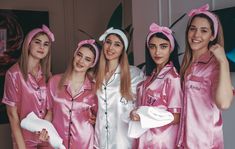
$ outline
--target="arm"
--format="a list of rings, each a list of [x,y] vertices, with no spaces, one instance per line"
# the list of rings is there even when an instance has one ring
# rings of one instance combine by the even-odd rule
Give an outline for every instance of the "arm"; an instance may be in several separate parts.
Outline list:
[[[173,113],[174,119],[174,120],[170,123],[174,125],[175,124],[179,124],[180,120],[180,113]]]
[[[211,46],[210,50],[214,55],[216,58],[219,64],[219,73],[217,85],[215,92],[215,102],[218,108],[224,110],[229,108],[232,102],[233,98],[233,91],[231,81],[230,73],[229,68],[229,64],[225,55],[224,48],[218,44]]]
[[[12,132],[16,142],[17,146],[17,148],[22,149],[26,149],[25,143],[23,137],[22,132],[20,126],[20,120],[17,112],[17,108],[15,107],[7,106],[7,113],[9,118],[11,129]]]
[[[52,110],[47,110],[47,114],[45,115],[44,119],[50,122],[52,121],[53,115]]]

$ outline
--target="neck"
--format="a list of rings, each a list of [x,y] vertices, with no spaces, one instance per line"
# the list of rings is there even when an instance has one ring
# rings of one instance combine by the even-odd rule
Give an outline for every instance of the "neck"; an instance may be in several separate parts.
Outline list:
[[[28,72],[33,72],[38,71],[38,66],[40,65],[39,61],[40,62],[38,59],[34,59],[30,57],[29,56],[28,67]]]
[[[79,83],[83,83],[85,79],[86,75],[86,73],[84,72],[78,72],[72,71],[71,78],[71,82],[72,82],[76,83],[74,82]]]
[[[208,51],[208,48],[206,48],[204,49],[192,51],[192,61],[194,62],[195,61],[202,55]]]
[[[111,72],[115,71],[119,63],[117,62],[119,61],[109,61],[107,67],[108,65],[108,70],[106,71]]]

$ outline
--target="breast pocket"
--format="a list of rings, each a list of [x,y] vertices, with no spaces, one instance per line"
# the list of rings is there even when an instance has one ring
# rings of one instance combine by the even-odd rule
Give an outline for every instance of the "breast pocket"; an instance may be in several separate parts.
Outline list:
[[[187,88],[192,91],[195,92],[208,92],[208,89],[210,89],[210,80],[204,77],[192,75],[191,77],[190,75],[190,77],[187,84]]]

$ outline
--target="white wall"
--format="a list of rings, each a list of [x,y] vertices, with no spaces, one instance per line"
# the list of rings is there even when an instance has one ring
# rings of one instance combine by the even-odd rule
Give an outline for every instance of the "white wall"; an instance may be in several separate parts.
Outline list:
[[[132,0],[132,5],[133,25],[135,29],[134,32],[133,42],[134,52],[139,54],[135,56],[135,64],[137,65],[145,61],[144,54],[144,43],[148,30],[149,25],[153,22],[155,22],[161,25],[169,26],[178,18],[184,13],[187,12],[193,8],[196,8],[204,4],[209,3],[211,10],[219,9],[229,7],[235,7],[235,0],[196,0],[198,1],[192,0],[183,0],[179,1],[175,0],[150,0],[146,1],[140,0]],[[234,119],[235,111],[235,104],[233,104],[231,108],[223,113],[224,125],[224,133],[225,149],[229,149],[234,148],[235,144],[234,137],[235,139],[235,117]],[[187,20],[186,16],[182,21],[172,28],[176,34],[176,38],[181,48],[180,52],[184,52],[184,36]],[[231,73],[232,77],[233,86],[235,86],[235,73]]]

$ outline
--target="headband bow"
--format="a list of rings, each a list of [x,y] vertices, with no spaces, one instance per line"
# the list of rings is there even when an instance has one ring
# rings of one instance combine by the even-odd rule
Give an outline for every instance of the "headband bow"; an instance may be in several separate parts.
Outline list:
[[[104,33],[100,36],[99,41],[104,41],[109,34],[115,34],[119,35],[122,39],[124,43],[124,47],[126,51],[128,47],[128,40],[126,36],[122,31],[118,29],[115,29],[112,27],[108,29],[104,32],[106,33]]]
[[[204,14],[206,15],[212,20],[214,29],[214,38],[216,38],[218,31],[218,20],[215,15],[208,11],[209,9],[209,5],[207,4],[204,5],[196,9],[192,9],[188,14],[188,16],[192,18],[194,16],[198,14]]]
[[[51,39],[52,42],[56,41],[55,40],[54,35],[49,29],[46,25],[43,25],[42,27],[42,31],[46,33]]]
[[[89,39],[87,40],[83,40],[78,43],[78,46],[74,53],[74,57],[75,56],[77,52],[83,45],[87,44],[92,46],[95,50],[95,59],[93,65],[90,67],[94,67],[96,64],[98,60],[99,56],[99,52],[98,48],[95,44],[95,40],[93,39]]]
[[[188,16],[193,16],[197,14],[199,14],[205,12],[209,10],[209,5],[207,4],[204,5],[196,9],[192,9],[188,14]]]
[[[175,45],[174,43],[174,39],[172,35],[172,30],[171,30],[167,27],[157,25],[156,23],[152,23],[149,28],[149,33],[147,37],[147,47],[151,36],[156,33],[161,33],[165,35],[169,40],[171,45],[171,51],[173,51]]]
[[[164,33],[169,35],[173,33],[172,32],[168,27],[163,27],[158,25],[154,23],[152,23],[149,28],[150,32],[155,32],[155,33],[159,32]]]

